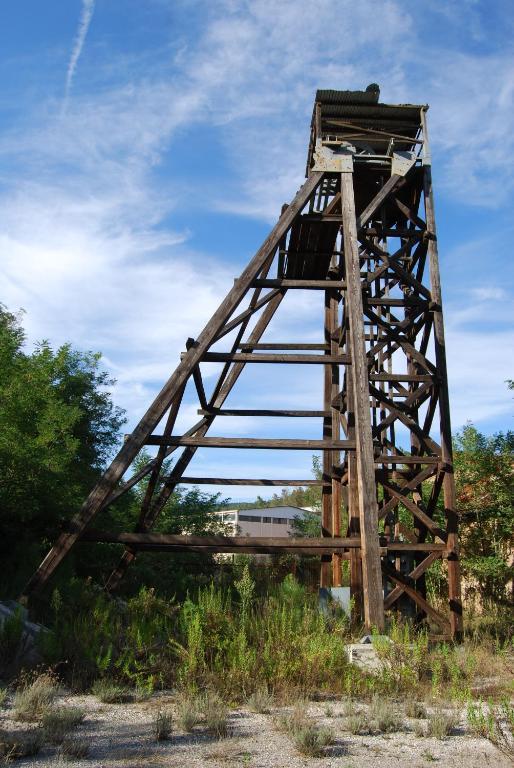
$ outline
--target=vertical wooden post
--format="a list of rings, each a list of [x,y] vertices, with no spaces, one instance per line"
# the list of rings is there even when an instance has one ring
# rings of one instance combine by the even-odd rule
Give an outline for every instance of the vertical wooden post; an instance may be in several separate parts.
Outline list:
[[[378,508],[376,494],[373,447],[371,425],[368,374],[363,316],[362,286],[360,276],[360,262],[358,246],[353,184],[353,170],[341,172],[341,191],[344,251],[347,287],[346,297],[350,328],[349,333],[352,362],[350,366],[354,392],[359,516],[360,520],[361,550],[365,623],[368,629],[375,627],[381,632],[384,628],[384,615],[382,581],[378,531]]]
[[[354,450],[347,453],[348,475],[348,480],[347,484],[348,498],[347,502],[348,506],[349,534],[353,537],[360,537],[360,529],[357,468],[357,458]],[[350,593],[352,601],[352,624],[357,625],[363,621],[363,594],[361,550],[353,547],[350,551]],[[355,421],[352,373],[348,370],[346,376],[346,387],[348,430],[348,439],[355,441]]]
[[[458,534],[458,518],[456,510],[456,497],[453,470],[453,457],[445,340],[442,305],[442,299],[432,182],[430,151],[425,109],[421,109],[421,117],[424,145],[424,199],[427,230],[430,236],[428,247],[432,300],[436,308],[433,313],[434,341],[436,363],[439,380],[439,398],[441,449],[441,457],[444,471],[443,486],[448,552],[448,584],[451,634],[453,638],[459,641],[462,637],[463,629]]]
[[[322,485],[322,536],[329,537],[333,535],[332,503],[332,485]],[[324,294],[325,299],[324,310],[324,338],[326,346],[325,354],[330,356],[331,342],[331,330],[330,291],[326,290]],[[332,366],[328,364],[323,366],[324,383],[323,392],[323,407],[325,411],[331,411],[332,387]],[[331,586],[331,555],[321,555],[320,588],[326,588]],[[332,475],[332,451],[324,449],[322,460],[323,475],[327,477]],[[332,416],[324,416],[323,421],[323,439],[332,439]]]
[[[339,369],[338,365],[331,365],[331,404],[332,438],[337,441],[340,437],[340,414],[339,407],[333,407],[332,403],[339,393],[340,384]],[[331,498],[332,502],[331,514],[332,518],[332,536],[337,537],[341,536],[341,481],[339,477],[333,477],[331,484],[332,494]],[[338,325],[338,308],[339,304],[336,291],[331,291],[329,306],[330,350],[332,355],[340,355],[339,342],[334,338]],[[332,586],[340,587],[342,583],[342,558],[340,553],[333,553],[332,558]],[[332,466],[338,466],[340,462],[340,454],[337,450],[331,453],[331,463],[330,472],[333,472]]]

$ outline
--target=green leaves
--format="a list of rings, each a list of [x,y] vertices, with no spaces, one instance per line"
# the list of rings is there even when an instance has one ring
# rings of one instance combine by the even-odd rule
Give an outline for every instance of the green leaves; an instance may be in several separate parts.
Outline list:
[[[100,354],[76,351],[66,344],[54,352],[47,342],[42,342],[30,353],[23,348],[25,336],[18,317],[8,312],[0,304],[0,516],[3,536],[0,542],[0,555],[6,571],[17,575],[14,582],[2,584],[6,595],[10,596],[21,587],[63,525],[75,512],[95,481],[119,440],[119,430],[124,421],[123,413],[113,405],[107,387],[113,383],[100,367]]]

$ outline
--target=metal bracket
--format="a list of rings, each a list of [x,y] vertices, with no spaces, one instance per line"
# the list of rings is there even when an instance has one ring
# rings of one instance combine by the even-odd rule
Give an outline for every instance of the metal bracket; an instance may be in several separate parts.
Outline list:
[[[393,152],[392,158],[391,175],[405,176],[416,162],[416,157],[413,152],[403,151]]]
[[[355,147],[345,142],[339,147],[335,149],[322,145],[321,141],[318,138],[313,156],[314,163],[313,168],[314,171],[337,172],[353,172],[353,156],[355,153]]]

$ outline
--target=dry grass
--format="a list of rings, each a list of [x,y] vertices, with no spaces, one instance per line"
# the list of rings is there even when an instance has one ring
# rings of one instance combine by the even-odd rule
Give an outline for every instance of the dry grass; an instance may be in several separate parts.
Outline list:
[[[229,735],[228,720],[228,708],[221,698],[217,694],[211,693],[207,693],[201,701],[201,708],[207,728],[211,733],[219,739],[225,738]]]
[[[273,705],[273,699],[266,687],[260,687],[250,696],[247,702],[248,708],[253,712],[261,714],[269,714]]]
[[[458,725],[459,719],[455,714],[441,709],[439,709],[430,714],[428,718],[426,734],[438,739],[444,739],[451,735],[456,726]]]
[[[7,764],[12,760],[36,755],[40,750],[43,745],[43,735],[41,730],[37,729],[26,732],[9,733],[5,731],[0,731],[0,757],[3,763]]]
[[[155,718],[153,725],[153,731],[157,741],[165,741],[170,739],[173,728],[173,721],[171,713],[169,711],[159,710]]]
[[[419,702],[414,699],[407,699],[404,706],[405,710],[405,715],[410,718],[415,719],[424,719],[427,717],[427,713],[426,708],[423,703]]]
[[[55,677],[49,673],[45,673],[39,675],[33,679],[24,681],[15,693],[13,705],[14,714],[14,718],[20,721],[28,722],[40,719],[51,707],[59,691],[57,681]]]
[[[88,756],[90,749],[90,744],[88,740],[83,738],[65,738],[62,743],[59,750],[58,756],[65,761],[79,760]]]
[[[334,743],[334,735],[332,729],[323,727],[321,728],[312,723],[304,726],[295,731],[292,735],[293,743],[298,752],[303,755],[311,757],[320,757],[324,755],[324,751],[326,747]]]
[[[44,713],[41,721],[45,737],[49,742],[55,745],[62,744],[70,732],[84,720],[85,712],[83,709],[76,707],[61,707],[50,709]]]
[[[201,706],[197,698],[186,695],[181,695],[177,701],[176,710],[177,708],[177,723],[182,730],[189,733],[193,731],[194,727],[202,720]]]
[[[381,697],[375,696],[372,701],[369,712],[369,717],[372,721],[377,731],[384,733],[391,733],[400,731],[403,727],[403,719],[395,709],[392,702]]]
[[[93,685],[91,689],[92,694],[96,696],[103,703],[113,704],[114,703],[125,703],[134,699],[128,688],[124,687],[103,679],[98,679]]]
[[[367,715],[363,711],[350,716],[347,720],[345,726],[345,730],[346,730],[353,735],[367,735],[372,734],[373,730]]]

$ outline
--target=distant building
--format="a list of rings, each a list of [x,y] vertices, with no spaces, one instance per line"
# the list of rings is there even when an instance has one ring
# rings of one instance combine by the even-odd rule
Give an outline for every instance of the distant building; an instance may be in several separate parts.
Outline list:
[[[307,510],[299,507],[291,506],[274,506],[274,507],[228,510],[222,510],[217,513],[226,527],[228,535],[264,537],[287,537],[294,534],[293,519],[304,516]]]

